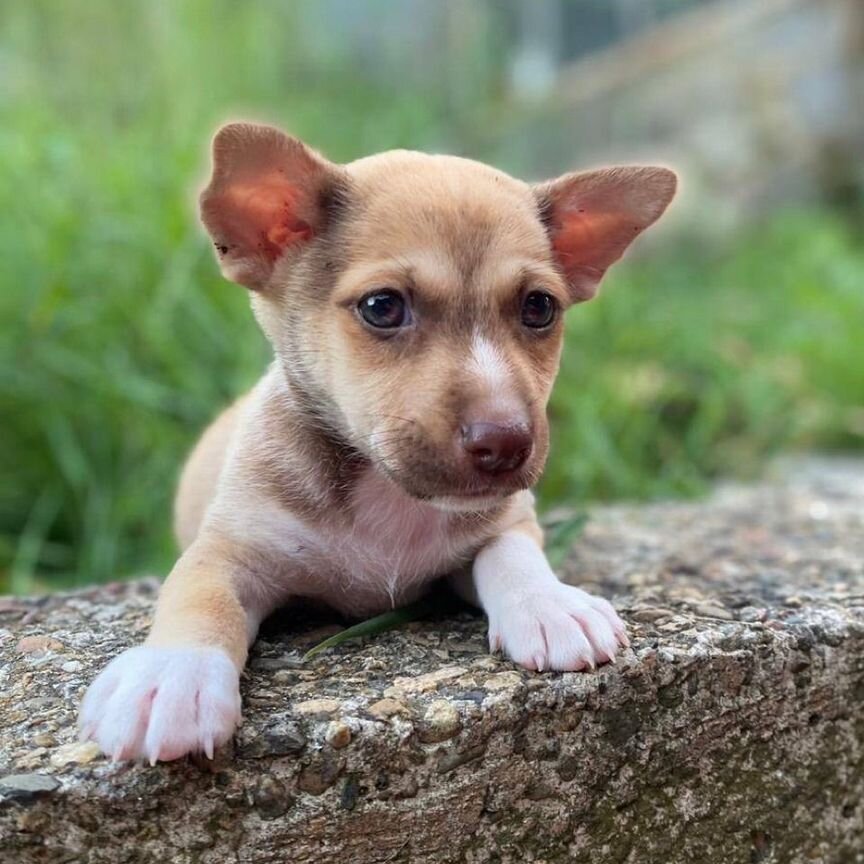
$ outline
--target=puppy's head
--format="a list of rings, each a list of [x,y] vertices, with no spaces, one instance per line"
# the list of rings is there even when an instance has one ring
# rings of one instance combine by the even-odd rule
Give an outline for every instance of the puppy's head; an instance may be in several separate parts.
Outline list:
[[[659,218],[675,193],[676,175],[661,167],[620,167],[570,175],[533,187],[485,165],[460,158],[394,151],[340,166],[329,162],[301,142],[269,127],[235,123],[220,130],[215,139],[213,177],[201,198],[202,220],[212,236],[225,277],[251,288],[254,308],[291,385],[308,411],[412,495],[448,509],[477,511],[538,480],[549,447],[546,407],[560,356],[565,309],[593,297],[606,270],[641,232]]]

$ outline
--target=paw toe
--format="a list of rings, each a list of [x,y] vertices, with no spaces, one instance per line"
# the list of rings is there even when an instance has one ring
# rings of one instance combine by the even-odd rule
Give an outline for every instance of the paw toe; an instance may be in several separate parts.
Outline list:
[[[604,598],[596,597],[591,597],[591,604],[594,609],[602,614],[611,626],[617,641],[624,647],[629,646],[629,639],[627,635],[626,626],[610,602]]]
[[[579,624],[571,618],[563,614],[551,620],[546,626],[550,665],[551,669],[562,671],[577,671],[587,668],[593,668],[595,664],[594,652],[590,643]]]

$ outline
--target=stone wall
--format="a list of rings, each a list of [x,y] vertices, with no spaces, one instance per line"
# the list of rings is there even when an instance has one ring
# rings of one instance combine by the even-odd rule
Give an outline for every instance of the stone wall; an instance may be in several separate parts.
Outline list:
[[[799,461],[759,487],[723,487],[708,501],[597,510],[565,566],[566,576],[612,597],[631,629],[632,650],[596,674],[529,674],[486,652],[484,622],[466,608],[301,662],[302,652],[334,629],[333,623],[304,611],[269,623],[256,645],[243,684],[245,720],[232,747],[207,759],[151,767],[110,763],[74,739],[75,712],[85,686],[107,659],[143,638],[152,612],[156,583],[142,581],[47,597],[0,600],[0,863],[42,862],[224,864],[228,862],[381,862],[629,862],[633,863],[864,862],[864,462]]]

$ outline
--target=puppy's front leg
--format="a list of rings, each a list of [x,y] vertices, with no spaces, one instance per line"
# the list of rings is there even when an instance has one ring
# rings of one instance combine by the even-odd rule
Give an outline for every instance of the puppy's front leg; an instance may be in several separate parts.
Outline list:
[[[248,648],[267,609],[249,600],[258,596],[250,587],[250,575],[235,545],[217,536],[202,534],[184,553],[162,587],[152,630],[144,644],[124,652],[109,663],[90,687],[83,701],[80,717],[82,738],[95,740],[106,753],[117,759],[173,760],[192,752],[203,752],[208,756],[231,736],[240,718],[239,674],[245,663]]]
[[[510,526],[481,550],[475,560],[472,573],[460,576],[454,586],[464,597],[478,603],[489,618],[489,644],[492,651],[502,650],[518,664],[533,670],[583,670],[613,659],[619,648],[628,644],[625,627],[610,603],[575,587],[559,583],[542,550],[542,532],[533,516]]]

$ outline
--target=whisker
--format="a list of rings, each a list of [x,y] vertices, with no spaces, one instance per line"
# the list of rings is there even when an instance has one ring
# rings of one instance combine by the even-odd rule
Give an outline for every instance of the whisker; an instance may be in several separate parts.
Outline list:
[[[388,438],[379,438],[374,441],[376,448],[383,448],[393,444],[414,444],[413,439],[406,438],[403,436],[395,436]]]

